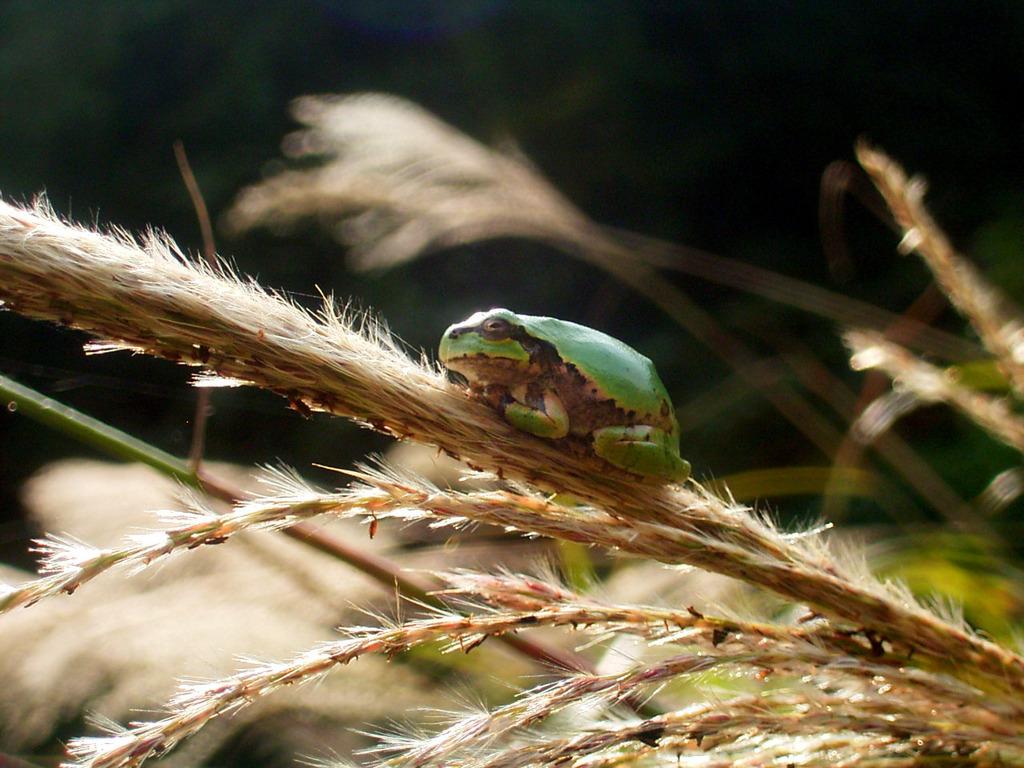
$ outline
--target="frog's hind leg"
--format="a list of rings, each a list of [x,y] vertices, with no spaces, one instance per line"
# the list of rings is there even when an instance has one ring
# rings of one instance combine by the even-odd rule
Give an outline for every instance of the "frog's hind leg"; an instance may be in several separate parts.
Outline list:
[[[595,452],[611,464],[638,475],[684,481],[690,474],[690,464],[679,456],[678,447],[672,435],[656,427],[645,425],[606,427],[595,430],[593,434]]]

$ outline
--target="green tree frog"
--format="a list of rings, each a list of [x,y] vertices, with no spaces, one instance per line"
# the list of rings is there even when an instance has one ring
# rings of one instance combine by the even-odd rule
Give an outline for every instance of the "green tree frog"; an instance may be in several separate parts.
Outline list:
[[[542,438],[567,440],[567,445],[583,445],[614,466],[640,476],[681,481],[689,476],[690,464],[679,456],[679,429],[671,401],[651,361],[627,345],[603,333],[578,324],[542,316],[518,315],[506,309],[495,309],[477,313],[445,330],[438,353],[443,365],[468,379],[471,388],[500,412],[515,427]]]

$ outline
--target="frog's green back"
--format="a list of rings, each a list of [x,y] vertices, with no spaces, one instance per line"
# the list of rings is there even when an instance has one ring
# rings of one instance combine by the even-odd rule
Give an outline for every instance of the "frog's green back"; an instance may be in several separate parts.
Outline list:
[[[553,344],[563,359],[572,362],[586,375],[595,381],[602,383],[608,395],[624,406],[653,413],[660,412],[662,402],[671,402],[651,360],[617,339],[601,332],[578,324],[549,317],[518,315],[527,331]]]

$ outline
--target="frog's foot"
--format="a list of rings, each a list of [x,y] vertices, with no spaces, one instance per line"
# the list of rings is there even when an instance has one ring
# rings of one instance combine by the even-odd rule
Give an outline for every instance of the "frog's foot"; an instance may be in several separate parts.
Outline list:
[[[663,430],[647,425],[635,425],[623,427],[606,427],[595,430],[593,434],[595,452],[609,463],[633,473],[648,477],[662,478],[681,482],[689,476],[690,464],[679,456],[678,448],[671,435]]]
[[[534,391],[534,387],[523,385],[511,390],[510,395],[504,405],[504,415],[507,421],[517,428],[540,437],[549,438],[563,438],[569,433],[569,417],[560,398],[551,390]]]

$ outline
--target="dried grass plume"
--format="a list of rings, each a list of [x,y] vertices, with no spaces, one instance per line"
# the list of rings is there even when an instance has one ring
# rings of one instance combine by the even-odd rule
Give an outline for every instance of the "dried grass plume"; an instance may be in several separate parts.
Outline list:
[[[251,664],[220,680],[185,686],[157,717],[101,738],[77,739],[70,748],[80,765],[134,766],[193,734],[213,718],[239,710],[287,685],[313,680],[336,666],[373,654],[387,657],[431,642],[467,652],[488,638],[541,626],[588,632],[594,642],[623,633],[642,639],[644,651],[623,670],[580,674],[536,687],[491,712],[462,714],[430,736],[395,737],[385,746],[384,764],[502,768],[556,763],[577,766],[686,761],[695,765],[809,763],[896,765],[930,757],[981,765],[1024,760],[1024,657],[973,631],[958,618],[923,605],[903,585],[879,581],[868,572],[861,554],[831,542],[824,529],[788,533],[754,510],[713,494],[699,484],[655,485],[514,429],[425,361],[410,359],[379,325],[337,310],[329,303],[315,316],[237,274],[222,274],[182,256],[168,237],[151,233],[140,241],[122,232],[100,233],[59,220],[43,203],[27,209],[0,202],[0,300],[8,310],[90,331],[106,344],[200,366],[227,380],[256,384],[284,395],[297,410],[332,412],[398,437],[427,443],[512,482],[501,490],[458,492],[388,469],[360,469],[349,487],[327,493],[292,476],[275,473],[267,495],[240,501],[226,514],[198,507],[158,531],[103,548],[51,538],[46,576],[0,593],[0,607],[9,609],[69,590],[118,566],[141,566],[201,543],[228,541],[240,531],[270,529],[320,513],[343,517],[421,519],[437,524],[490,523],[509,530],[601,546],[671,565],[687,565],[730,576],[808,608],[802,622],[727,620],[684,610],[606,603],[546,580],[510,574],[444,576],[468,609],[390,625],[348,628],[343,637],[281,661]],[[489,154],[475,170],[438,164],[409,171],[409,183],[438,176],[471,201],[474,184],[492,174],[517,179],[516,161],[496,169]],[[347,138],[314,132],[295,139],[302,154]],[[741,680],[742,685],[693,700],[715,673]],[[657,712],[615,707],[656,694],[670,705]],[[555,228],[567,221],[563,207],[537,193]],[[1007,322],[999,321],[992,349],[1005,350]],[[448,216],[473,221],[454,195]],[[570,732],[558,731],[558,718],[576,712]],[[490,210],[486,199],[473,202],[473,217]],[[409,248],[424,245],[402,224]],[[331,109],[331,102],[316,101],[299,109]],[[430,128],[450,141],[441,124]]]

